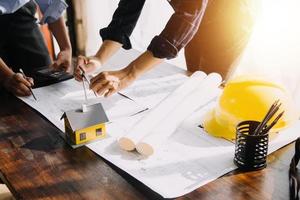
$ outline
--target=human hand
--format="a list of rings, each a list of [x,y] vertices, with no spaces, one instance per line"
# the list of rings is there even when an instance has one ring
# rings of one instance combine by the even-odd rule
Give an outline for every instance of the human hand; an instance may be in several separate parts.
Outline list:
[[[11,92],[17,96],[30,96],[31,94],[30,89],[34,84],[34,83],[33,79],[29,77],[25,77],[20,73],[14,73],[14,74],[8,77],[4,82],[4,86],[6,90]]]
[[[63,50],[58,53],[57,58],[51,66],[55,71],[60,71],[62,70],[66,72],[70,72],[71,70],[72,60],[71,62],[72,57],[71,50]]]
[[[93,72],[99,67],[101,66],[101,62],[100,59],[94,56],[90,57],[80,56],[78,56],[77,61],[76,68],[75,66],[74,72],[74,76],[77,81],[82,81],[82,70],[81,72],[80,68],[87,74],[89,74]]]
[[[108,71],[102,72],[95,77],[91,79],[90,89],[91,89],[99,95],[101,96],[103,95],[106,97],[110,96],[115,93],[127,87],[128,86],[136,79],[133,73],[130,69],[124,68],[124,69],[116,71]]]

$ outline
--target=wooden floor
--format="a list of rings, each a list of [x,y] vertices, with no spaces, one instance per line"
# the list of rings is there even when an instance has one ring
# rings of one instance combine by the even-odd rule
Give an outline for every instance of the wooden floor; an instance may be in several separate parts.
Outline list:
[[[7,187],[3,184],[0,184],[0,200],[12,200],[14,199],[11,194]]]

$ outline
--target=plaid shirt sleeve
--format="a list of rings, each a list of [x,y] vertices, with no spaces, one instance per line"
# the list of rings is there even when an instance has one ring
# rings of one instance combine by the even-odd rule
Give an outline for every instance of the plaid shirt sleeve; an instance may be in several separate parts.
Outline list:
[[[208,0],[169,0],[171,5],[174,9],[174,13],[171,17],[166,26],[160,35],[155,36],[148,47],[148,50],[152,52],[155,57],[160,58],[165,58],[170,59],[176,57],[180,49],[184,47],[193,37],[197,31],[205,11]],[[145,0],[120,0],[119,4],[108,27],[101,29],[100,34],[103,40],[111,40],[116,41],[122,44],[124,49],[130,49],[132,46],[129,38],[137,22],[143,8]]]
[[[135,27],[142,10],[145,2],[145,0],[120,0],[118,7],[114,13],[112,20],[108,26],[108,27],[104,28],[100,30],[100,34],[102,38],[102,40],[112,40],[118,42],[122,44],[124,49],[130,49],[132,46],[129,38],[133,31]]]
[[[206,8],[208,0],[170,0],[170,3],[175,11],[173,15],[172,15],[164,29],[160,35],[154,37],[147,49],[152,52],[155,57],[160,58],[165,58],[170,59],[176,57],[181,48],[187,45],[196,33],[198,29]]]

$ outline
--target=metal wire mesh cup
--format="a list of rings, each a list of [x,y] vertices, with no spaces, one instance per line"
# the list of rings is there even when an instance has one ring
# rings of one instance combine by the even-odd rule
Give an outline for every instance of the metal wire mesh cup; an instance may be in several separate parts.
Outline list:
[[[262,130],[259,135],[254,135],[255,130],[260,123],[256,121],[243,121],[237,125],[236,132],[236,138],[235,151],[234,162],[240,169],[247,170],[257,170],[262,169],[266,167],[266,161],[268,149],[268,138],[269,140],[268,134],[265,130],[265,126]]]

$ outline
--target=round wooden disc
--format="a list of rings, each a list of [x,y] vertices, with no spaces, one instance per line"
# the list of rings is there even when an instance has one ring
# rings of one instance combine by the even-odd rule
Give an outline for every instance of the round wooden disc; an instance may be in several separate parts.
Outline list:
[[[135,149],[135,145],[133,141],[128,138],[124,137],[123,137],[119,139],[118,143],[121,149],[128,151],[131,151]]]
[[[138,143],[136,146],[136,149],[139,153],[143,155],[148,156],[152,155],[154,153],[154,149],[149,144],[141,142],[142,143]]]

